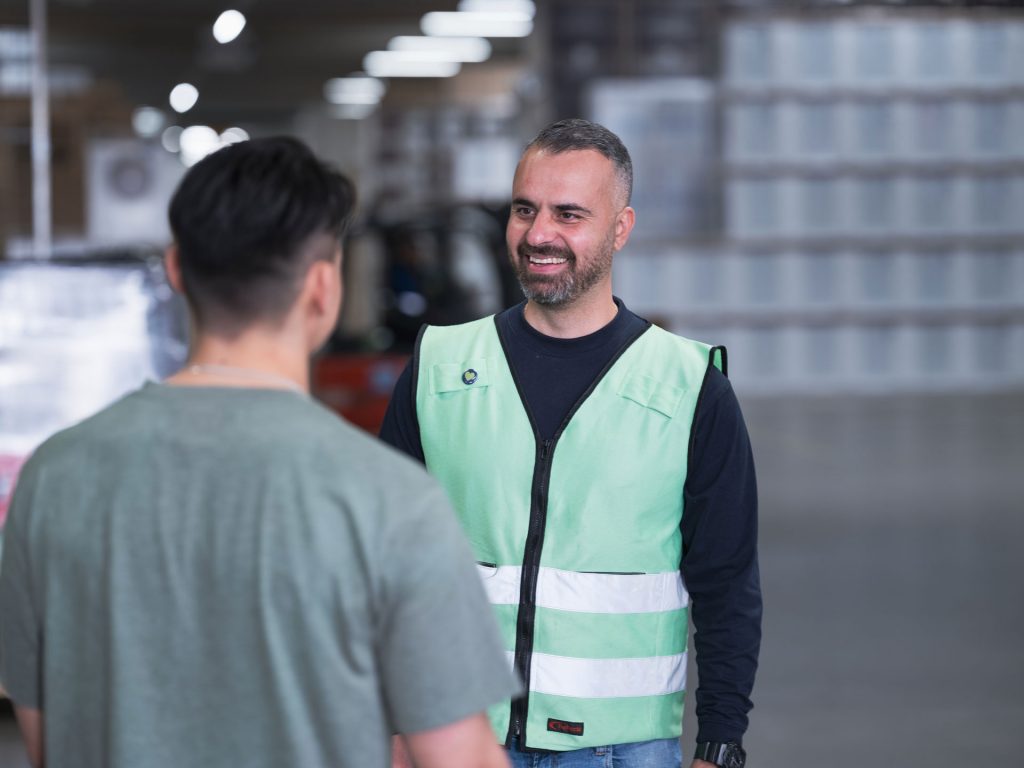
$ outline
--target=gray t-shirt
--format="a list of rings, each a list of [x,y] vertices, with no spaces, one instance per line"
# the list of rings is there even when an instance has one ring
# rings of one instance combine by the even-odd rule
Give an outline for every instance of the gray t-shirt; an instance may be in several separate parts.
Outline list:
[[[0,678],[16,704],[44,709],[47,766],[386,766],[391,732],[415,732],[445,725],[507,698],[517,690],[468,548],[439,486],[413,463],[299,394],[273,390],[174,387],[150,383],[104,411],[43,443],[21,472],[5,532],[0,591]]]

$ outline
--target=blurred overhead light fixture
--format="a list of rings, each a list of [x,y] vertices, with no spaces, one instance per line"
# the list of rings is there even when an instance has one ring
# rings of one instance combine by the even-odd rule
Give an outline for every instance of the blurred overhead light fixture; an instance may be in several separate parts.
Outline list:
[[[164,112],[158,109],[151,107],[146,106],[135,109],[132,116],[132,125],[135,132],[139,137],[150,138],[156,136],[164,127],[166,120]]]
[[[421,18],[421,29],[424,34],[430,36],[443,36],[510,37],[527,37],[532,31],[533,22],[528,14],[513,12],[464,12],[429,12]]]
[[[342,119],[359,120],[369,117],[375,109],[377,105],[363,104],[336,104],[331,107],[331,113],[335,118]]]
[[[249,140],[250,136],[245,130],[238,127],[229,127],[220,134],[219,139],[221,146],[224,146]]]
[[[456,9],[461,12],[490,12],[513,13],[525,15],[530,19],[534,18],[536,9],[533,0],[460,0]]]
[[[490,57],[492,49],[490,43],[482,37],[437,37],[415,36],[398,36],[391,39],[388,44],[388,50],[406,52],[428,60],[436,60],[478,63],[485,61]]]
[[[173,125],[165,128],[161,135],[161,143],[165,150],[172,153],[176,153],[180,151],[180,140],[183,129],[177,125]]]
[[[184,129],[180,136],[180,142],[181,158],[185,165],[190,167],[212,152],[221,147],[220,138],[216,131],[211,127],[203,125],[193,125]]]
[[[246,24],[246,18],[242,13],[236,10],[227,10],[222,12],[213,25],[213,35],[218,43],[225,44],[230,42],[237,38],[244,28]]]
[[[450,61],[429,60],[412,52],[404,51],[372,51],[365,56],[363,61],[364,69],[370,76],[384,78],[415,77],[450,77],[456,75],[461,67],[461,63]]]
[[[173,88],[170,94],[169,101],[172,108],[179,113],[184,113],[191,109],[197,102],[199,93],[195,86],[189,83],[180,83]]]
[[[327,101],[333,104],[366,105],[376,105],[383,96],[386,89],[384,83],[377,78],[364,75],[349,75],[351,76],[329,79],[324,86],[324,96]]]

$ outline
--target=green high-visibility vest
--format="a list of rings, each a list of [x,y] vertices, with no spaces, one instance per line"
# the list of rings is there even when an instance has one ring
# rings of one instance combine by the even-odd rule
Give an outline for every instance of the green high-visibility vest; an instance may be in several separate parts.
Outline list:
[[[651,325],[622,351],[579,402],[552,441],[537,437],[503,350],[493,317],[457,326],[426,328],[418,344],[415,369],[416,410],[427,468],[447,490],[477,558],[480,575],[499,622],[510,660],[525,680],[526,698],[490,708],[491,721],[500,741],[519,733],[526,747],[559,751],[680,736],[686,671],[688,596],[681,577],[683,495],[694,414],[707,370],[724,364],[724,349],[684,339]]]

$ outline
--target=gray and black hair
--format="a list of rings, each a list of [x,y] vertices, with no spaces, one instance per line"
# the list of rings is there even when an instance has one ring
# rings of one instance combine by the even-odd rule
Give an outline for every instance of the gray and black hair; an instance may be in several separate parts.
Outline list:
[[[599,124],[579,118],[572,118],[554,122],[542,130],[526,147],[526,152],[533,149],[544,150],[557,154],[569,151],[595,150],[614,163],[616,173],[625,191],[625,204],[629,206],[633,184],[633,168],[629,152],[616,134]]]

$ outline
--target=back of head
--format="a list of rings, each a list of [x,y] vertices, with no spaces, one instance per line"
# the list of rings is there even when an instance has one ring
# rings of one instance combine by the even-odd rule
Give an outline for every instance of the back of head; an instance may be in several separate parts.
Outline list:
[[[615,167],[616,175],[624,193],[624,205],[629,205],[633,186],[633,170],[631,158],[627,149],[617,135],[600,124],[578,118],[572,118],[555,122],[547,126],[531,141],[526,150],[542,150],[555,154],[571,151],[591,150],[596,151],[611,161]]]
[[[276,137],[241,142],[215,152],[189,169],[170,202],[169,219],[177,250],[183,288],[197,323],[204,329],[233,333],[253,323],[279,321],[294,303],[308,266],[317,258],[334,258],[335,248],[310,248],[319,237],[340,238],[353,210],[355,189],[345,176],[319,161],[305,145],[294,138]]]

